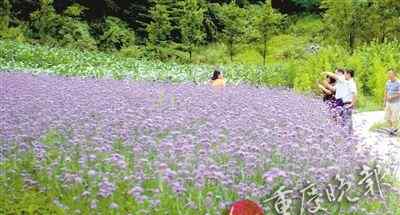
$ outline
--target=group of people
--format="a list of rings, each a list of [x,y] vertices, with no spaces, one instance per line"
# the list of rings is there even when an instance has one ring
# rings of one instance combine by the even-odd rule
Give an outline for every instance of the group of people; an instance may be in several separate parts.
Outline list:
[[[352,116],[353,110],[357,102],[357,86],[354,79],[355,71],[348,69],[336,69],[334,73],[330,72],[324,72],[326,79],[321,82],[318,82],[318,86],[323,93],[323,99],[327,104],[333,116],[333,119],[340,125],[346,128],[349,133],[351,134],[353,130]],[[397,135],[399,129],[400,115],[400,81],[397,77],[396,72],[392,69],[388,69],[388,80],[386,84],[384,97],[385,109],[385,119],[388,123],[389,127],[389,133],[392,135]],[[222,73],[219,69],[215,69],[209,83],[212,87],[225,87],[225,81]]]
[[[338,69],[333,73],[325,71],[326,79],[317,85],[323,93],[323,99],[327,104],[333,115],[334,120],[340,125],[346,127],[351,134],[353,129],[352,118],[352,113],[357,101],[357,86],[354,80],[355,71],[351,70]],[[385,118],[389,126],[389,133],[392,135],[396,135],[398,131],[398,127],[400,119],[400,82],[397,78],[396,73],[392,68],[388,72],[388,80],[386,84],[384,97],[385,109]]]
[[[354,108],[357,101],[357,88],[356,83],[354,79],[355,72],[352,70],[336,69],[334,73],[330,72],[325,72],[326,78],[325,80],[318,84],[318,86],[324,94],[323,100],[327,103],[329,108],[333,114],[333,118],[341,125],[347,127],[350,134],[352,131],[352,113]]]

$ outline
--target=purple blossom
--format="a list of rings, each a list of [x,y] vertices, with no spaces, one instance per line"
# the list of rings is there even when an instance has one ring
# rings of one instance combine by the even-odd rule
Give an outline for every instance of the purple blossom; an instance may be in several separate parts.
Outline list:
[[[264,179],[269,183],[273,182],[275,178],[282,177],[287,177],[288,175],[283,171],[277,168],[272,168],[272,169],[266,172],[263,176]]]
[[[107,159],[107,161],[111,163],[116,167],[123,169],[125,169],[127,166],[126,161],[125,163],[124,157],[119,154],[115,153],[111,155],[110,158]]]
[[[111,196],[112,194],[115,190],[115,185],[112,183],[106,178],[104,178],[101,182],[99,186],[99,195],[105,198]]]
[[[138,186],[136,186],[133,188],[129,191],[128,190],[128,194],[134,197],[134,198],[138,198],[142,195],[144,191],[142,187]]]
[[[201,189],[211,184],[218,185],[225,190],[233,191],[242,196],[253,196],[257,198],[270,191],[276,178],[282,178],[285,183],[306,180],[323,183],[337,174],[346,175],[353,174],[357,165],[368,162],[369,155],[357,148],[357,136],[349,138],[343,135],[343,130],[330,120],[330,114],[322,101],[288,90],[250,87],[245,85],[229,86],[218,92],[208,87],[188,84],[170,84],[58,77],[45,75],[35,76],[28,74],[0,73],[0,142],[2,146],[0,161],[21,159],[28,152],[32,152],[36,160],[35,168],[45,170],[49,175],[58,174],[60,182],[71,183],[93,184],[99,187],[98,195],[109,198],[116,189],[116,185],[122,180],[130,186],[126,192],[140,202],[148,198],[152,199],[160,193],[152,192],[142,185],[149,181],[159,181],[166,184],[179,195],[186,192],[191,185]],[[44,141],[50,130],[63,137],[49,144]],[[255,184],[254,179],[261,175],[264,179],[263,184]],[[26,184],[33,184],[33,179],[26,176]],[[93,200],[90,207],[96,208],[97,201]],[[79,166],[79,171],[72,168],[71,166]],[[59,175],[55,168],[60,168]]]
[[[66,172],[65,174],[64,172],[63,182],[67,184],[73,184],[82,183],[83,180],[82,179],[79,175],[80,174]]]

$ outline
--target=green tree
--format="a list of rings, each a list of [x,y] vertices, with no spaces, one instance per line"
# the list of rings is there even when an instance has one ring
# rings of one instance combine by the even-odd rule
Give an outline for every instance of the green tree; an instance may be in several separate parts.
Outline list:
[[[61,37],[58,32],[61,27],[62,17],[57,13],[52,5],[54,0],[40,0],[40,8],[32,13],[31,12],[30,29],[30,36],[35,39],[39,39],[45,42],[51,42],[55,39],[62,39],[56,37]]]
[[[318,8],[319,4],[320,4],[321,0],[289,0],[299,6],[309,10],[313,8]]]
[[[6,30],[8,28],[10,20],[11,12],[11,5],[9,1],[7,0],[0,0],[0,31]]]
[[[155,51],[158,57],[161,57],[163,50],[167,47],[172,29],[171,20],[170,15],[168,10],[168,6],[164,0],[155,0],[155,5],[151,8],[150,12],[152,20],[148,26],[147,26],[146,30],[148,34],[148,41],[147,45],[149,46],[150,50]]]
[[[41,0],[40,9],[31,14],[30,31],[30,36],[35,39],[38,39],[39,41],[53,45],[58,45],[92,50],[97,48],[96,43],[90,33],[88,24],[86,22],[79,19],[82,13],[86,9],[82,5],[76,4],[71,5],[61,14],[56,13],[56,11],[53,6],[53,0]]]
[[[372,9],[373,11],[370,17],[373,21],[372,21],[376,26],[376,36],[380,42],[384,42],[388,39],[393,40],[399,38],[400,28],[400,1],[396,0],[373,0]]]
[[[111,17],[111,16],[106,18],[103,34],[101,35],[99,39],[101,48],[111,50],[118,50],[134,45],[135,39],[135,35],[133,29],[132,31],[128,28],[127,24],[123,22],[123,21],[116,17]]]
[[[240,43],[244,38],[244,33],[246,32],[246,28],[247,21],[245,15],[245,9],[241,8],[232,0],[231,3],[222,5],[217,8],[219,19],[222,21],[223,27],[221,34],[221,38],[227,47],[229,55],[231,61],[233,61],[233,57],[236,52],[236,44]]]
[[[146,28],[149,23],[150,23],[151,19],[150,15],[151,3],[149,0],[136,0],[130,2],[130,6],[128,6],[128,10],[123,10],[123,15],[128,18],[127,19],[128,24],[134,28],[137,34],[136,35],[143,39],[147,37],[147,33]]]
[[[329,0],[323,0],[321,3],[321,7],[326,10],[323,18],[324,20],[327,31],[329,34],[331,36],[340,43],[344,43],[349,48],[352,53],[358,41],[360,43],[365,42],[370,42],[373,38],[373,24],[370,19],[371,13],[371,7],[369,2],[365,0],[349,0],[345,1]]]
[[[284,16],[272,8],[270,0],[266,0],[263,4],[255,6],[251,6],[249,9],[251,16],[251,23],[252,29],[251,33],[253,33],[252,37],[255,37],[256,41],[262,45],[261,48],[257,49],[263,58],[263,65],[267,64],[266,63],[267,49],[267,43],[269,38],[272,34],[276,33],[279,28],[279,26],[282,22]]]
[[[199,4],[197,0],[187,0],[183,2],[182,11],[182,15],[179,20],[182,43],[184,50],[189,53],[189,59],[191,62],[193,50],[203,41],[204,41],[205,33],[203,30],[204,10]]]

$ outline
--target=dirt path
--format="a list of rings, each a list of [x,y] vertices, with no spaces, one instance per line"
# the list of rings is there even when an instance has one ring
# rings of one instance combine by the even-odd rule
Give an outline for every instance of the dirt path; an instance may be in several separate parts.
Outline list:
[[[381,122],[384,118],[384,114],[381,110],[377,112],[366,112],[355,114],[353,119],[354,123],[355,133],[361,138],[361,142],[360,147],[369,149],[372,154],[378,158],[378,159],[386,164],[390,172],[395,176],[400,179],[400,139],[396,137],[391,137],[385,134],[376,132],[370,131],[372,125],[377,122]]]

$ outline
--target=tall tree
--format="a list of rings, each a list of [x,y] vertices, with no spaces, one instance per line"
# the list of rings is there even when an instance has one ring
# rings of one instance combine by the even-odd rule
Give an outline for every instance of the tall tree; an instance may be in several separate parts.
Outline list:
[[[325,25],[330,35],[340,42],[346,44],[352,53],[355,47],[356,42],[367,42],[373,39],[372,32],[371,20],[369,19],[371,11],[371,6],[368,1],[352,0],[343,1],[331,0],[323,0],[321,3],[321,7],[326,10],[324,15],[324,19]]]
[[[129,7],[123,11],[124,16],[126,16],[128,20],[127,20],[135,30],[137,32],[137,36],[140,36],[142,39],[147,37],[147,33],[146,29],[147,25],[152,21],[150,11],[152,5],[150,0],[136,0],[131,2]]]
[[[7,0],[1,0],[0,3],[0,31],[8,28],[10,20],[11,12],[11,5],[9,1]]]
[[[373,11],[370,18],[373,19],[374,24],[377,25],[376,30],[376,36],[380,42],[384,42],[388,39],[392,40],[400,37],[400,1],[396,0],[372,0],[373,4],[372,7]]]
[[[267,44],[269,37],[273,34],[277,32],[279,26],[282,22],[284,16],[277,11],[272,8],[270,0],[266,0],[263,4],[255,6],[251,6],[249,9],[251,15],[251,19],[253,31],[249,31],[255,35],[253,35],[260,44],[261,42],[261,49],[257,49],[258,53],[259,51],[263,58],[263,65],[267,64],[266,63],[267,49]]]
[[[163,49],[167,47],[172,28],[170,15],[168,10],[168,6],[164,0],[155,0],[155,5],[151,8],[150,12],[152,20],[150,24],[147,26],[146,30],[148,34],[148,45],[151,50],[155,51],[159,58],[161,57]]]
[[[244,34],[246,29],[245,9],[241,8],[233,1],[230,2],[232,3],[220,5],[217,11],[218,11],[219,18],[222,20],[223,25],[223,29],[221,33],[221,38],[227,47],[231,62],[233,58],[236,52],[236,44],[241,42],[244,38]]]
[[[187,0],[182,3],[182,14],[179,20],[179,24],[183,46],[185,51],[189,52],[189,59],[191,62],[193,50],[203,41],[204,41],[205,33],[203,29],[204,11],[205,11],[201,6],[197,0]]]
[[[218,37],[217,32],[218,34],[218,29],[222,28],[222,24],[221,27],[218,19],[216,10],[213,10],[215,4],[213,4],[203,3],[203,8],[205,8],[204,18],[203,23],[204,29],[206,33],[206,40],[209,42],[213,42],[217,41]]]

